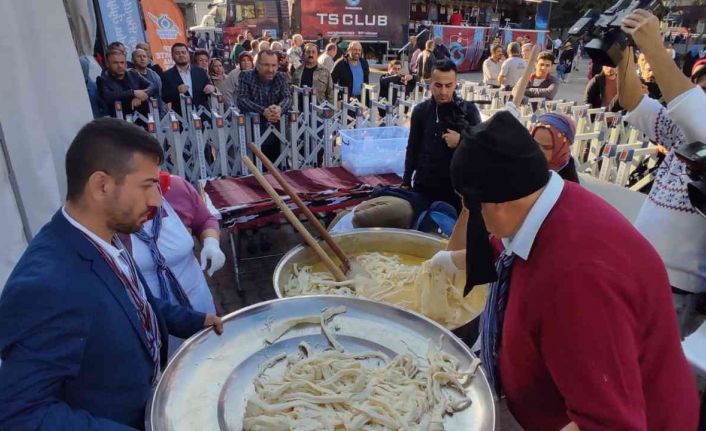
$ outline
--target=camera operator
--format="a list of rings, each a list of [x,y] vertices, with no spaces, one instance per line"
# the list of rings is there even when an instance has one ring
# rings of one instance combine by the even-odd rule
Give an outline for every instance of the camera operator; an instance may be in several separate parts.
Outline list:
[[[686,337],[701,325],[705,316],[699,310],[699,305],[706,301],[706,270],[702,263],[706,257],[706,219],[697,212],[689,199],[687,187],[686,164],[676,156],[675,150],[689,142],[675,120],[659,102],[643,94],[640,80],[635,71],[634,58],[631,47],[623,50],[623,58],[618,67],[618,94],[620,105],[629,112],[624,118],[629,124],[647,135],[650,140],[665,147],[668,152],[663,162],[656,171],[654,184],[635,221],[635,226],[650,242],[660,254],[666,265],[673,294],[673,298],[682,337]]]
[[[679,69],[668,52],[663,46],[659,28],[659,20],[651,13],[641,9],[637,9],[623,20],[621,29],[630,36],[643,54],[650,65],[655,79],[661,90],[664,100],[667,104],[667,112],[672,119],[683,131],[687,142],[701,141],[706,143],[706,124],[703,120],[703,115],[693,115],[702,112],[706,107],[706,94],[698,87],[693,84]]]

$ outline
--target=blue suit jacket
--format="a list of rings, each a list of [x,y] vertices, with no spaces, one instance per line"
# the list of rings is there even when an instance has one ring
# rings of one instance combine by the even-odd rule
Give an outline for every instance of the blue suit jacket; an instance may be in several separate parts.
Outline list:
[[[181,115],[180,93],[178,91],[178,86],[184,83],[176,65],[163,73],[162,78],[162,97],[165,103],[171,103],[174,111]],[[190,72],[192,83],[192,93],[186,93],[192,97],[192,103],[194,107],[203,106],[208,108],[208,97],[204,92],[205,86],[209,84],[209,79],[206,71],[195,65],[191,65]]]
[[[0,299],[0,430],[124,430],[144,427],[144,410],[151,388],[153,365],[144,341],[144,336],[138,316],[121,282],[95,248],[59,211],[31,242],[10,276]],[[205,315],[172,305],[152,296],[147,288],[148,299],[157,315],[162,338],[162,367],[167,362],[167,332],[182,337],[189,337],[203,327]]]

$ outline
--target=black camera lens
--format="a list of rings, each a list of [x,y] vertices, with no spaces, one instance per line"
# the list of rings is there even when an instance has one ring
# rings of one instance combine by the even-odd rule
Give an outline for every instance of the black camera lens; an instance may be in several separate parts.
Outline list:
[[[706,181],[694,181],[687,184],[687,186],[689,199],[694,208],[703,216],[706,217]]]

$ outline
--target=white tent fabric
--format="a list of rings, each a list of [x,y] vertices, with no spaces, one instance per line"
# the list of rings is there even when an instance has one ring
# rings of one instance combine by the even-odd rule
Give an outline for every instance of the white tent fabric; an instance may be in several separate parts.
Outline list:
[[[30,232],[35,235],[61,205],[65,191],[64,156],[70,142],[80,127],[92,118],[90,106],[76,50],[69,27],[63,2],[39,0],[0,0],[0,58],[7,59],[0,69],[0,121],[6,142],[9,159],[14,169],[19,192],[22,198]],[[0,262],[0,290],[25,245],[22,236],[22,229],[18,229],[18,206],[7,178],[6,160],[2,160],[0,171],[0,213],[2,217],[0,236],[3,240]]]
[[[3,151],[0,151],[0,211],[2,211],[2,223],[0,227],[3,237],[3,250],[0,256],[0,291],[2,290],[10,271],[23,251],[27,244],[24,234],[23,224],[16,199],[10,182],[8,165]]]
[[[94,6],[92,0],[65,0],[66,10],[70,26],[78,55],[93,56],[97,30],[97,24]]]

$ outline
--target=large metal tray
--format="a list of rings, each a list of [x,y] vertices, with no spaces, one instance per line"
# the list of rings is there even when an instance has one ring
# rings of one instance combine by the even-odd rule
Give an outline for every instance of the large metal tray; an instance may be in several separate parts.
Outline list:
[[[289,331],[272,345],[265,345],[264,340],[277,324],[301,317],[318,316],[323,308],[344,305],[347,309],[346,313],[336,316],[330,324],[336,329],[335,335],[348,353],[378,349],[390,355],[410,351],[419,355],[425,354],[429,342],[433,342],[442,350],[458,358],[462,369],[467,369],[474,357],[465,344],[440,325],[425,317],[400,308],[363,299],[332,296],[308,296],[273,300],[257,304],[228,315],[224,320],[225,333],[219,337],[211,329],[202,331],[185,342],[175,354],[158,383],[147,407],[146,418],[146,430],[173,431],[240,430],[246,401],[253,390],[252,382],[263,362],[281,353],[296,353],[299,341],[308,341],[316,350],[322,350],[327,344],[319,325],[299,326]],[[473,404],[467,409],[446,419],[445,426],[446,431],[491,431],[495,429],[495,408],[492,393],[483,371],[479,370],[466,388]]]

